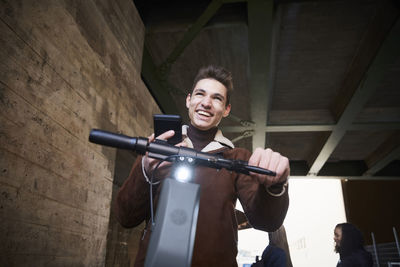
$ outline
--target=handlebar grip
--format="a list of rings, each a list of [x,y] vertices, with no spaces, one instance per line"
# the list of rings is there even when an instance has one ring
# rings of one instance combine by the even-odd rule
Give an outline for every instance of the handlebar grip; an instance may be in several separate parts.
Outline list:
[[[276,176],[276,173],[267,169],[262,168],[254,166],[248,165],[246,165],[245,168],[249,171],[270,176]]]
[[[135,150],[136,148],[137,138],[133,138],[125,135],[112,133],[110,132],[105,131],[96,129],[92,129],[89,136],[89,140],[90,142],[102,145],[119,148],[124,149]]]

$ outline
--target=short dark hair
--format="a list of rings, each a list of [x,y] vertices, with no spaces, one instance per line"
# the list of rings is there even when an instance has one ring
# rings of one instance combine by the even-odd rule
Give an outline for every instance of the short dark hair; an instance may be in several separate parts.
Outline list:
[[[206,67],[202,67],[198,72],[194,80],[192,88],[192,92],[195,87],[198,81],[202,80],[203,79],[213,79],[219,82],[224,85],[227,90],[227,92],[226,107],[230,102],[230,94],[232,93],[233,89],[233,84],[231,72],[220,66],[218,66],[210,65]]]

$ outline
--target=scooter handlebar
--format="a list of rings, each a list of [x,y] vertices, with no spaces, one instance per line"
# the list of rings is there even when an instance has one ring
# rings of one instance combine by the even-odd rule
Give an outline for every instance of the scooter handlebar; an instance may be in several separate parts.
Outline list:
[[[174,155],[187,157],[191,157],[201,164],[210,167],[219,169],[222,168],[240,173],[248,174],[251,172],[272,176],[276,176],[276,173],[269,170],[249,165],[246,161],[226,159],[218,155],[209,153],[199,152],[193,149],[185,147],[179,147],[168,144],[166,141],[158,140],[157,139],[153,142],[149,142],[147,138],[137,137],[137,138],[105,131],[96,129],[92,129],[89,136],[89,141],[101,145],[124,149],[132,150],[143,155],[149,152],[149,156],[155,158],[162,160]]]

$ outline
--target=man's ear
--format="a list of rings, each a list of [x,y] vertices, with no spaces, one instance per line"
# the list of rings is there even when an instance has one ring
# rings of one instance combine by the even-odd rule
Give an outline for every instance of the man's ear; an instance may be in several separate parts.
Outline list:
[[[186,107],[189,109],[190,104],[191,94],[189,93],[186,98]]]
[[[224,114],[223,112],[223,117],[227,117],[229,115],[231,108],[231,104],[228,104],[225,109]]]

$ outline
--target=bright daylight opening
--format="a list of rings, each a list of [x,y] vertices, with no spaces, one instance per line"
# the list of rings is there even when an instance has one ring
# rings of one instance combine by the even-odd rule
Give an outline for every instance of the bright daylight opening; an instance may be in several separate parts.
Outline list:
[[[333,233],[335,225],[346,221],[344,205],[341,183],[339,179],[312,179],[304,177],[304,179],[295,178],[290,180],[289,193],[290,201],[288,213],[284,222],[284,226],[286,231],[292,264],[296,267],[307,267],[336,266],[338,259],[338,255],[334,251]],[[264,232],[252,229],[248,229],[239,231],[238,254],[237,260],[240,267],[246,267],[251,265],[255,260],[256,256],[260,256],[265,248],[268,244],[268,234]],[[239,202],[237,209],[242,210]]]

